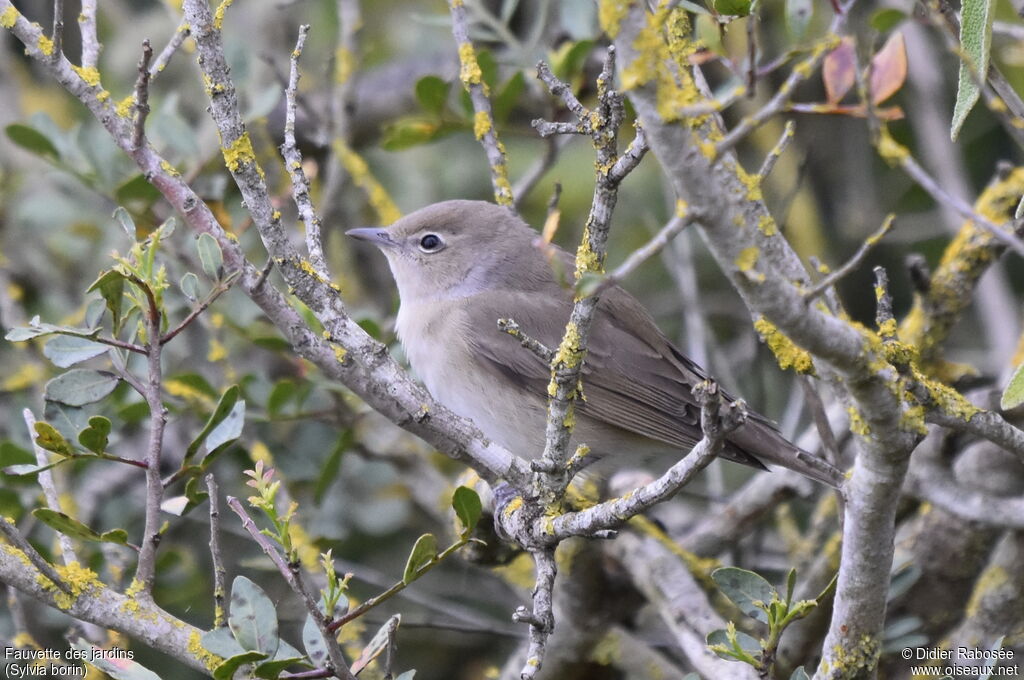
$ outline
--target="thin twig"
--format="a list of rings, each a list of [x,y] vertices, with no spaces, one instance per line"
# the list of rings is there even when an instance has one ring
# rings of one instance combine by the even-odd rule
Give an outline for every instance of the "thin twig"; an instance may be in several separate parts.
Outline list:
[[[149,39],[145,39],[142,43],[142,54],[138,66],[138,76],[135,86],[134,104],[135,112],[134,128],[132,140],[132,147],[136,149],[142,145],[145,131],[145,122],[150,112],[150,107],[148,102],[150,73],[149,67],[153,52]]]
[[[162,313],[149,286],[140,281],[136,281],[148,297],[149,308],[145,314],[147,337],[147,380],[144,386],[145,398],[150,410],[150,430],[146,456],[146,499],[143,535],[134,581],[141,585],[140,595],[151,597],[155,573],[156,551],[161,539],[160,520],[160,509],[164,489],[160,474],[164,430],[166,425],[167,414],[162,401],[162,344],[160,340]]]
[[[791,120],[786,122],[784,131],[775,145],[765,158],[758,172],[763,185],[764,180],[771,172],[779,159],[794,138],[795,128],[795,123]]]
[[[546,364],[550,364],[555,355],[554,351],[539,341],[523,332],[517,322],[511,318],[501,318],[497,320],[497,325],[500,330],[517,339],[523,347],[530,351],[539,358]]]
[[[520,606],[512,617],[514,621],[529,624],[529,641],[526,661],[520,674],[521,680],[532,680],[541,669],[546,652],[546,645],[554,625],[553,604],[553,589],[557,572],[557,566],[554,556],[554,547],[531,551],[534,562],[536,575],[533,593],[533,606],[532,611]]]
[[[213,591],[215,608],[214,628],[226,626],[225,612],[226,585],[226,572],[224,567],[220,545],[219,489],[213,474],[207,474],[205,479],[207,488],[209,504],[210,538],[209,543],[214,579],[214,587]]]
[[[54,0],[52,40],[53,44],[52,48],[53,52],[52,57],[55,61],[60,59],[63,55],[64,9],[64,0]]]
[[[681,215],[677,214],[654,235],[647,243],[633,251],[614,271],[604,277],[592,294],[599,294],[608,288],[620,283],[637,269],[647,260],[657,254],[671,242],[684,229],[692,223],[699,220],[699,211],[689,211]]]
[[[227,500],[228,505],[240,518],[245,529],[253,539],[270,558],[291,588],[303,601],[306,609],[313,619],[326,645],[328,657],[338,676],[344,680],[355,680],[343,656],[335,636],[329,628],[329,621],[297,573],[289,565],[281,553],[268,537],[264,535],[243,507],[237,498],[228,495]]]
[[[532,190],[554,164],[557,160],[559,153],[571,138],[563,136],[545,138],[545,151],[522,176],[516,183],[513,188],[514,201],[513,205],[517,210]]]
[[[507,162],[504,147],[498,136],[487,90],[468,32],[468,20],[463,0],[449,0],[453,35],[458,48],[460,63],[460,79],[469,95],[475,112],[474,123],[474,134],[483,146],[488,159],[495,200],[499,205],[513,205],[512,189],[508,179]]]
[[[57,572],[51,563],[44,558],[38,552],[21,533],[16,526],[0,514],[0,532],[13,547],[21,551],[44,577],[48,579],[61,590],[66,593],[71,593],[72,589]]]
[[[326,280],[329,276],[322,245],[321,228],[321,221],[313,206],[309,191],[309,183],[302,166],[302,157],[297,145],[295,134],[296,97],[300,75],[298,64],[310,27],[308,24],[300,26],[296,45],[291,55],[289,80],[285,91],[286,99],[286,119],[284,131],[284,140],[281,150],[292,184],[293,198],[305,227],[307,248],[311,266],[318,276]]]
[[[898,161],[901,168],[930,195],[937,202],[950,208],[962,217],[975,223],[1022,257],[1024,257],[1024,241],[1014,234],[1000,226],[993,223],[975,210],[963,200],[945,191],[913,157],[905,147],[900,147]]]
[[[149,78],[151,82],[163,71],[170,62],[173,56],[178,50],[191,33],[189,25],[183,20],[176,29],[175,32],[167,44],[152,63],[149,69]]]
[[[890,213],[885,219],[881,227],[864,241],[852,257],[838,269],[830,273],[803,293],[803,301],[808,304],[836,284],[840,280],[858,268],[872,248],[888,233],[894,223],[895,215]]]
[[[214,288],[211,291],[204,300],[203,300],[173,329],[164,334],[160,339],[160,345],[166,344],[183,331],[201,315],[211,304],[231,287],[234,277],[227,277]]]
[[[101,48],[97,34],[97,0],[81,0],[81,12],[78,17],[81,39],[82,69],[97,68]]]
[[[50,509],[58,512],[62,512],[60,497],[57,491],[52,474],[49,469],[43,469],[37,476],[37,481],[43,493],[46,505]],[[49,464],[49,454],[36,441],[36,420],[31,410],[27,408],[23,410],[23,418],[28,430],[38,465],[43,468]],[[78,561],[71,538],[61,532],[57,532],[58,539],[61,547],[62,559],[66,565]]]

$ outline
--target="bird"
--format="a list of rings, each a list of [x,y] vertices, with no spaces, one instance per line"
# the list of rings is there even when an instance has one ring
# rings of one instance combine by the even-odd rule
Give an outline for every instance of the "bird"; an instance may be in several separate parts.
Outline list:
[[[526,458],[538,458],[544,449],[550,367],[542,358],[498,327],[497,320],[514,318],[522,332],[550,348],[558,347],[574,304],[574,289],[563,282],[563,273],[573,271],[574,256],[554,245],[538,248],[539,234],[510,208],[485,201],[447,200],[418,209],[386,227],[362,227],[346,231],[348,236],[374,244],[386,258],[397,287],[400,302],[395,324],[398,338],[414,372],[437,401],[459,415],[471,419],[489,439]],[[582,370],[583,398],[577,402],[573,443],[585,443],[590,449],[588,456],[611,465],[640,464],[665,455],[679,458],[701,439],[700,411],[691,389],[710,375],[671,343],[642,304],[619,285],[602,290]],[[840,488],[844,474],[824,460],[790,443],[769,419],[750,410],[746,422],[727,436],[719,457],[763,470],[766,462],[788,468],[825,485]],[[723,399],[733,400],[723,389]]]

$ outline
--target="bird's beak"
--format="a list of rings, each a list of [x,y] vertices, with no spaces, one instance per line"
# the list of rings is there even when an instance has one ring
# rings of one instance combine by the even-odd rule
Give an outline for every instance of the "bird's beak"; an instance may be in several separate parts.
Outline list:
[[[388,247],[397,245],[385,229],[373,227],[364,227],[347,230],[346,235],[356,239],[370,242],[379,247]]]

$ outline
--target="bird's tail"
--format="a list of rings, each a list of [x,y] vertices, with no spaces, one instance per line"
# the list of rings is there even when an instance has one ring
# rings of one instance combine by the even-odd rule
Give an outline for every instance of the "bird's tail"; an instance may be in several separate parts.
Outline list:
[[[811,479],[838,489],[846,479],[844,473],[822,458],[804,450],[791,443],[766,420],[751,419],[729,436],[722,457],[755,467],[765,468],[764,463],[774,464],[794,471]]]

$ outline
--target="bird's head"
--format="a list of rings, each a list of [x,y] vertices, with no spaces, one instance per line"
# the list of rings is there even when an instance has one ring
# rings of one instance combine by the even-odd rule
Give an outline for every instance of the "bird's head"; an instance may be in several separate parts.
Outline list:
[[[482,201],[452,200],[431,205],[414,212],[383,228],[369,227],[349,230],[346,235],[375,244],[387,258],[402,300],[407,302],[417,299],[452,299],[470,296],[485,290],[508,287],[511,280],[532,279],[532,271],[541,259],[532,243],[538,235],[509,208]]]

